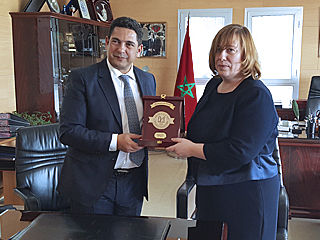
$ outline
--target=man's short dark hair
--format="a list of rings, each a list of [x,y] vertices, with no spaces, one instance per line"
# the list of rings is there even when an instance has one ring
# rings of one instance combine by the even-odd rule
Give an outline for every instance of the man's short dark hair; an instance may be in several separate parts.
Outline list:
[[[143,32],[141,25],[135,20],[131,18],[127,17],[120,17],[112,21],[109,32],[108,36],[109,40],[111,36],[115,27],[121,27],[130,29],[135,31],[137,35],[137,39],[139,46],[142,42]]]

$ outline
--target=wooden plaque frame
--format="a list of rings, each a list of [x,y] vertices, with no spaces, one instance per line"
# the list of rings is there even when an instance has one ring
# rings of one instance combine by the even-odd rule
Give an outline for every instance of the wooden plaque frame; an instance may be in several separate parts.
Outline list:
[[[167,97],[164,93],[160,96],[143,96],[144,108],[144,116],[142,130],[142,137],[138,142],[140,146],[148,147],[152,148],[157,147],[166,147],[170,146],[174,144],[171,140],[171,138],[176,137],[180,137],[180,131],[182,124],[182,111],[183,107],[184,99],[183,97]]]
[[[91,16],[94,20],[103,22],[107,22],[111,23],[113,19],[113,16],[109,0],[87,0],[90,13]]]

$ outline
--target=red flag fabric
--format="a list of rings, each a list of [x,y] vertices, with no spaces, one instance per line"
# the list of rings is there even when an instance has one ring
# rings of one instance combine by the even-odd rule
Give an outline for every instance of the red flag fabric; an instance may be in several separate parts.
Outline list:
[[[189,29],[189,21],[188,19],[187,30],[185,37],[184,43],[180,60],[179,68],[175,87],[174,96],[179,96],[184,97],[185,109],[185,127],[187,128],[188,123],[195,109],[197,102],[196,92],[196,88],[194,78],[193,64],[191,46],[190,42]]]

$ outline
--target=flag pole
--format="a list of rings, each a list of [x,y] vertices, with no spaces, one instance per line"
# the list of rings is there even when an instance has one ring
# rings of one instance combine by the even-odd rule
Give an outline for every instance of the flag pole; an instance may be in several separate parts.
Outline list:
[[[181,120],[182,118],[181,123],[181,129],[180,136],[182,137],[186,137],[185,121],[185,98],[184,99],[182,108],[182,112],[181,115],[182,113]],[[189,27],[190,11],[188,13],[187,25],[187,29]],[[181,92],[181,97],[184,97],[183,94],[183,92]],[[186,86],[183,86],[183,90],[185,87]]]
[[[182,111],[181,116],[182,114],[181,119],[181,128],[180,137],[185,137],[186,133],[185,135],[186,128],[185,130],[185,109],[184,111],[185,105],[185,101],[183,101]]]

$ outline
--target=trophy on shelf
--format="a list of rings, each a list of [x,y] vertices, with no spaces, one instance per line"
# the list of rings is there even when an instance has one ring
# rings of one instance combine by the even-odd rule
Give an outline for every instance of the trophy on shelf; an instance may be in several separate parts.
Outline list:
[[[69,8],[70,13],[71,11],[71,16],[75,16],[74,15],[77,10],[77,8],[73,5],[72,4]]]
[[[141,146],[152,148],[159,147],[166,147],[170,146],[174,144],[171,140],[171,138],[180,137],[180,130],[182,125],[182,121],[183,97],[167,97],[164,93],[160,96],[143,96],[144,108],[144,114],[142,130],[142,138],[139,139],[138,144]]]
[[[64,45],[63,47],[65,51],[71,52],[75,52],[77,51],[74,38],[73,33],[69,32],[65,32],[65,40]]]

